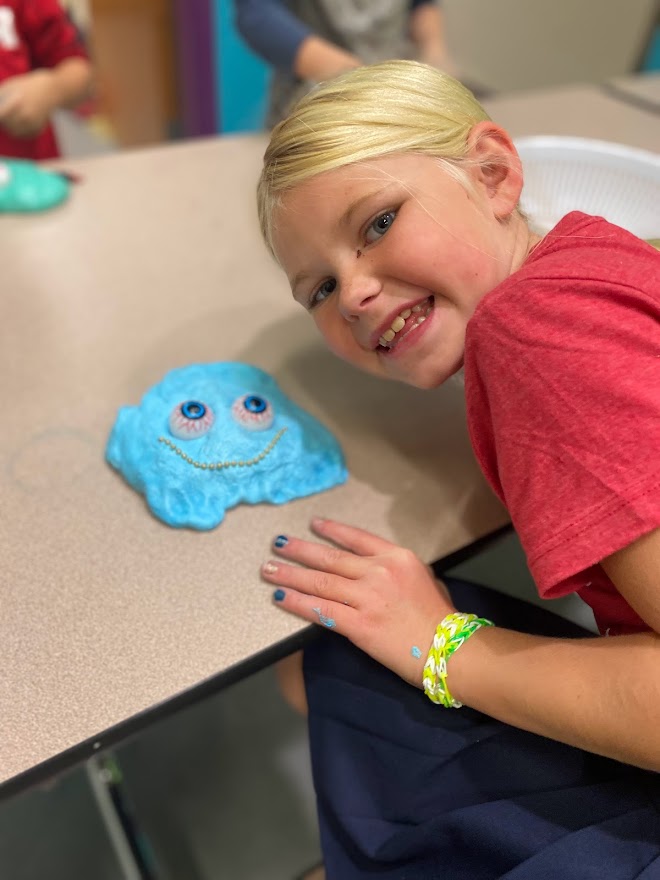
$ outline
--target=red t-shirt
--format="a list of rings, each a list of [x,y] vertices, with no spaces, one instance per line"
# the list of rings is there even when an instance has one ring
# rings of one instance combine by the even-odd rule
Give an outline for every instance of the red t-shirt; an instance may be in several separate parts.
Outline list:
[[[88,57],[76,31],[57,0],[0,0],[0,84],[8,78],[40,68],[51,68],[70,57]],[[0,126],[0,156],[7,156],[38,160],[53,158],[59,155],[53,129],[50,123],[37,137],[25,139],[15,137]]]
[[[541,596],[550,599],[576,591],[592,608],[601,632],[614,635],[649,628],[618,593],[598,562],[660,525],[660,253],[631,234],[601,219],[576,212],[567,215],[540,243],[517,272],[483,298],[468,325],[465,352],[466,397],[471,440],[484,473],[510,514]]]

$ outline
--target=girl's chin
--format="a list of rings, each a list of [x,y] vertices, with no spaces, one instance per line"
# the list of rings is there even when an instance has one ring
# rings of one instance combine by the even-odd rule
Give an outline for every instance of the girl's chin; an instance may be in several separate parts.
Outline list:
[[[453,366],[425,364],[418,369],[397,373],[391,370],[390,377],[406,384],[421,390],[432,390],[441,386],[453,378],[462,374],[462,359]]]
[[[443,385],[448,380],[449,376],[433,379],[431,378],[406,382],[419,390],[433,390]]]

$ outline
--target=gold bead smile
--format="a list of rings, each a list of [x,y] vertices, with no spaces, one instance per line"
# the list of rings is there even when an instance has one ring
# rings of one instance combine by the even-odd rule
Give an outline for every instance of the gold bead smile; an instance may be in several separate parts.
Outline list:
[[[236,460],[210,463],[200,462],[193,459],[167,437],[162,436],[158,438],[158,442],[163,443],[186,462],[199,469],[212,471],[236,467],[250,467],[258,464],[265,459],[274,448],[287,430],[287,428],[283,426],[271,440],[261,453],[253,458],[245,460]]]

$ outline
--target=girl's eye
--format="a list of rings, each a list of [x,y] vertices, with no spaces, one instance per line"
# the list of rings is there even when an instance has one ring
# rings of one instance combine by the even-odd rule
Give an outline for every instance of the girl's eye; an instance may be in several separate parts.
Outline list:
[[[194,400],[189,400],[181,403],[173,409],[169,417],[169,429],[172,435],[181,440],[191,440],[205,435],[213,425],[214,416],[210,407],[200,401]]]
[[[376,217],[366,230],[365,238],[368,244],[375,241],[386,233],[392,225],[396,216],[396,211],[389,211]]]
[[[260,395],[252,394],[247,394],[237,399],[232,406],[232,415],[237,422],[249,430],[265,430],[271,426],[274,418],[274,413],[273,408],[269,401]]]
[[[319,304],[329,296],[336,288],[336,279],[331,278],[322,283],[311,295],[309,303],[310,309]]]

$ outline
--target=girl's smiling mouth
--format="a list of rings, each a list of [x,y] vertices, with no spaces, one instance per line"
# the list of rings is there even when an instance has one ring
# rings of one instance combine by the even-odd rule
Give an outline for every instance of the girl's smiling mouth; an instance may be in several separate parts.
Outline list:
[[[375,351],[382,355],[390,355],[401,343],[405,339],[416,332],[428,318],[434,308],[434,297],[430,296],[425,300],[409,308],[405,308],[397,315],[393,319],[390,326],[379,336]]]

